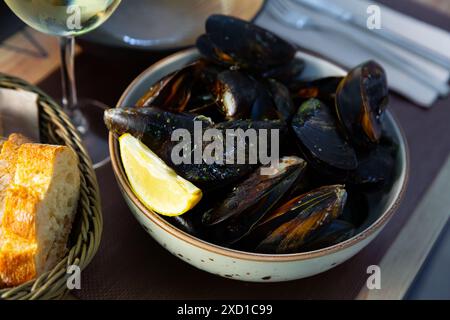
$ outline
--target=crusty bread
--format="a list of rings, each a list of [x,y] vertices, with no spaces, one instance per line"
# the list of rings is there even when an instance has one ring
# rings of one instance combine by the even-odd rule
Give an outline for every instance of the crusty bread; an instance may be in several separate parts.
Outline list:
[[[14,286],[32,279],[38,275],[51,269],[65,255],[67,242],[75,214],[79,195],[80,179],[76,154],[69,147],[34,144],[23,144],[18,151],[14,182],[6,191],[4,213],[1,226],[3,242],[0,249],[0,277],[7,286]]]
[[[29,139],[19,134],[11,134],[5,142],[4,140],[1,147],[0,158],[0,226],[3,214],[4,208],[4,199],[6,194],[5,190],[10,186],[14,177],[15,172],[16,168],[16,163],[18,155],[18,150],[22,144],[30,142]]]
[[[16,163],[18,154],[18,150],[21,145],[25,143],[29,143],[31,141],[24,136],[19,134],[12,134],[6,139],[1,138],[0,143],[0,247],[3,246],[4,240],[2,240],[2,231],[1,227],[2,223],[2,219],[4,208],[4,201],[6,194],[6,190],[11,184],[14,177],[16,167]],[[0,289],[7,285],[0,279]],[[0,264],[6,261],[6,257],[0,257]],[[9,246],[12,244],[8,243],[5,245]],[[10,264],[11,266],[14,264]]]

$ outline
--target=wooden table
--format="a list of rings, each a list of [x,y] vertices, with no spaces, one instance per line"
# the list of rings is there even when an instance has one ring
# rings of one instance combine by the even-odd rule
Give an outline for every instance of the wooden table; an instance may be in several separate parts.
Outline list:
[[[217,277],[198,270],[173,257],[146,234],[132,216],[121,196],[109,165],[97,171],[103,199],[104,233],[99,253],[83,274],[82,290],[74,293],[82,299],[119,298],[189,299],[204,298],[238,298],[257,299],[270,298],[279,299],[356,298],[365,299],[390,298],[399,299],[403,297],[411,284],[448,218],[450,203],[448,192],[450,188],[450,163],[447,159],[450,149],[448,134],[448,125],[450,118],[450,99],[438,101],[432,110],[426,111],[393,94],[391,106],[405,131],[411,150],[411,172],[410,183],[403,203],[392,220],[376,240],[359,254],[345,263],[327,272],[307,279],[277,284],[261,284],[243,283]],[[138,74],[165,54],[136,53],[94,49],[87,44],[79,53],[76,67],[80,95],[95,98],[114,106],[124,89]],[[25,29],[4,41],[0,48],[0,71],[19,76],[38,84],[55,98],[59,98],[60,88],[56,39]],[[382,0],[387,4],[406,13],[446,29],[450,31],[449,18],[405,0],[392,2]],[[366,267],[373,264],[381,265],[382,271],[382,291],[367,291],[365,284],[367,278]],[[124,262],[124,252],[129,259]]]

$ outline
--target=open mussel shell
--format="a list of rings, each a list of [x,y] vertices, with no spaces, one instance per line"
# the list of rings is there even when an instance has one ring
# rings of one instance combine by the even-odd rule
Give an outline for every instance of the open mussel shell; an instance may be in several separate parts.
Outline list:
[[[261,167],[240,184],[221,202],[213,209],[205,213],[203,220],[204,224],[210,228],[215,242],[224,245],[229,245],[234,243],[240,239],[250,231],[281,198],[303,172],[306,166],[306,162],[300,158],[296,157],[283,157],[275,167]]]
[[[249,118],[253,104],[257,96],[257,82],[242,72],[229,70],[220,73],[217,77],[213,90],[217,103],[220,107],[223,113],[227,119],[234,119]]]
[[[216,99],[217,104],[227,120],[240,119],[245,119],[249,118],[256,121],[267,120],[273,120],[280,119],[278,108],[268,88],[262,83],[250,76],[242,72],[234,70],[228,70],[222,72],[218,75],[212,91]]]
[[[137,106],[142,106],[146,107],[151,106],[160,108],[169,111],[180,112],[184,111],[191,97],[193,85],[199,80],[199,74],[205,66],[205,62],[203,60],[199,60],[187,66],[164,77],[151,87],[142,98],[138,101]]]
[[[291,101],[289,90],[282,84],[273,79],[271,79],[265,82],[261,82],[242,72],[234,70],[228,70],[222,72],[218,75],[212,91],[216,98],[216,102],[224,116],[228,120],[249,118],[255,121],[280,119],[287,121],[291,118],[294,112],[293,102]]]
[[[254,70],[267,70],[271,68],[289,63],[293,59],[296,50],[294,46],[270,32],[251,23],[237,18],[223,15],[211,15],[206,22],[206,35],[201,36],[197,41],[197,47],[203,55],[221,64]]]
[[[320,101],[316,99],[310,99],[302,104],[298,110],[292,121],[292,127],[298,139],[301,149],[309,163],[321,172],[332,176],[345,178],[349,171],[357,169],[357,158],[354,150],[339,132],[336,120],[329,108]]]
[[[198,74],[191,88],[191,93],[190,98],[186,106],[185,111],[193,113],[203,114],[208,116],[212,115],[213,120],[219,113],[216,103],[216,98],[212,92],[212,89],[216,81],[218,74],[225,70],[225,69],[217,65],[203,59],[199,59],[200,65],[198,69]],[[223,121],[225,117],[221,116],[217,120]]]
[[[268,214],[263,218],[253,230],[246,240],[247,244],[252,241],[256,247],[255,251],[260,253],[281,254],[300,252],[302,247],[319,232],[322,228],[341,215],[347,197],[347,193],[342,185],[334,185],[330,186],[324,186],[299,196],[289,201]]]
[[[382,122],[381,118],[388,104],[388,88],[386,75],[384,70],[380,65],[373,61],[368,61],[351,70],[346,77],[342,80],[337,89],[335,103],[336,110],[339,120],[346,132],[349,139],[357,146],[361,148],[367,148],[379,141],[382,131]]]

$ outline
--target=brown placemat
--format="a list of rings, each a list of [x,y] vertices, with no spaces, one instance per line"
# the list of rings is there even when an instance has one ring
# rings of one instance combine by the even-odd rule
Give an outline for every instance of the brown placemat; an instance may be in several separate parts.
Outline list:
[[[310,278],[285,283],[271,284],[244,283],[218,277],[196,269],[174,257],[148,236],[131,214],[118,189],[110,165],[97,172],[103,199],[104,233],[99,252],[82,276],[82,289],[74,293],[82,299],[224,299],[313,299],[354,298],[367,281],[366,267],[379,262],[440,169],[450,150],[448,139],[448,125],[450,118],[450,99],[440,100],[429,112],[419,108],[397,96],[392,96],[391,109],[403,127],[409,143],[411,155],[411,169],[409,186],[402,205],[384,231],[366,248],[352,259],[330,271]],[[77,59],[77,69],[81,95],[97,98],[114,105],[129,82],[152,62],[160,57],[150,55],[140,60],[129,56],[116,60],[84,53]],[[446,29],[450,31],[449,18],[405,0],[395,2],[394,8]],[[41,84],[42,88],[55,95],[59,93],[59,75],[55,73]]]

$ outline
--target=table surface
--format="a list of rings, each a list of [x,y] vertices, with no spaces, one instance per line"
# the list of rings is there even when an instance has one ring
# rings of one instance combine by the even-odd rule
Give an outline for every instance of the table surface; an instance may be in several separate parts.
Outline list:
[[[244,283],[218,277],[196,269],[174,257],[150,238],[133,217],[121,196],[109,164],[97,172],[103,200],[104,232],[98,254],[83,273],[82,288],[76,295],[83,299],[116,298],[152,299],[240,298],[255,299],[316,299],[321,298],[334,299],[356,298],[365,284],[367,266],[380,263],[392,246],[397,235],[409,219],[445,163],[450,150],[448,134],[448,125],[450,118],[449,98],[438,101],[429,112],[421,109],[397,95],[392,95],[391,110],[396,115],[406,134],[411,154],[411,172],[409,186],[402,204],[393,218],[380,235],[363,251],[345,263],[327,272],[310,278],[280,284],[264,284]],[[104,50],[86,45],[77,59],[76,69],[80,96],[96,98],[113,106],[129,83],[142,71],[167,53],[138,53]],[[407,296],[411,298],[445,297],[450,299],[450,292],[436,289],[442,287],[443,281],[447,281],[446,289],[450,288],[447,274],[449,259],[450,232],[448,226],[431,254]],[[399,10],[450,31],[449,18],[424,7],[403,0],[392,3],[386,0],[382,1]],[[59,71],[50,72],[40,77],[30,72],[28,76],[47,92],[57,98],[60,92]],[[19,75],[23,72],[27,76],[27,70],[20,70]],[[436,273],[441,276],[440,283],[436,277]],[[4,72],[0,59],[0,72]]]
[[[449,15],[450,15],[450,2],[447,0],[411,0],[414,1],[421,3],[441,12],[443,12]]]

